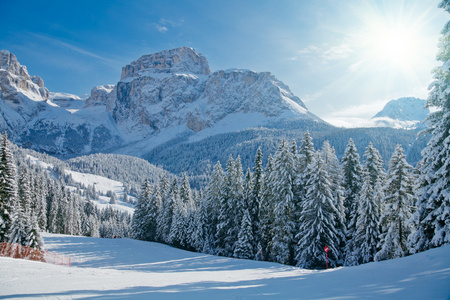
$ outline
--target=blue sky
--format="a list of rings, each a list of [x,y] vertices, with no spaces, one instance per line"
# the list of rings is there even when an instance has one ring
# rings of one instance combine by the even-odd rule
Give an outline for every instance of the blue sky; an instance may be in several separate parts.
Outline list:
[[[50,91],[71,93],[79,95],[89,93],[93,86],[104,84],[116,84],[120,77],[122,67],[143,55],[181,46],[190,46],[207,58],[212,71],[231,68],[241,68],[270,72],[289,86],[294,93],[303,100],[311,112],[336,124],[343,125],[373,116],[387,101],[404,96],[426,97],[428,84],[432,81],[431,69],[438,64],[435,59],[440,32],[449,15],[437,7],[439,0],[381,1],[325,0],[319,1],[269,0],[149,1],[91,1],[12,1],[0,0],[0,48],[14,53],[21,64],[26,65],[30,74],[41,76]]]

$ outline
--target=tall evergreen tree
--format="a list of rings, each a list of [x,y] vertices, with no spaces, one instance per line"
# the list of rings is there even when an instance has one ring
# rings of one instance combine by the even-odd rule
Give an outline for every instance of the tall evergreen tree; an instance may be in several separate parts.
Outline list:
[[[238,236],[238,240],[234,250],[233,257],[243,259],[252,259],[254,256],[254,247],[252,227],[249,210],[245,209],[241,223],[241,227]]]
[[[347,237],[346,254],[346,260],[345,264],[352,265],[356,262],[348,261],[347,257],[351,257],[354,250],[354,244],[353,237],[356,231],[356,226],[358,206],[358,198],[362,185],[362,177],[363,171],[360,162],[360,158],[355,145],[352,139],[350,139],[345,150],[342,160],[342,165],[344,180],[343,186],[344,188],[344,195],[345,199],[344,203],[346,218]]]
[[[308,174],[308,180],[305,187],[306,192],[305,199],[302,203],[302,210],[300,220],[300,227],[297,235],[299,240],[296,255],[297,265],[306,268],[325,268],[326,263],[324,259],[324,247],[328,246],[330,250],[329,255],[331,266],[336,266],[339,259],[339,254],[338,235],[336,229],[335,217],[338,213],[334,203],[330,180],[323,161],[319,153],[317,153],[306,170]]]
[[[274,197],[272,193],[271,185],[271,177],[270,175],[273,171],[273,159],[272,155],[269,155],[268,162],[266,166],[266,171],[264,177],[264,186],[262,192],[262,196],[260,201],[259,216],[259,232],[258,230],[259,241],[257,246],[259,254],[257,252],[258,259],[263,260],[268,260],[270,256],[270,241],[272,241],[272,229],[274,218]]]
[[[249,206],[249,210],[250,218],[252,225],[252,231],[254,235],[254,239],[255,247],[254,251],[256,252],[259,249],[256,249],[261,240],[260,231],[260,208],[264,194],[265,183],[264,182],[264,171],[262,163],[263,157],[262,150],[258,148],[255,159],[253,170],[253,186],[250,197]]]
[[[346,223],[344,201],[345,200],[344,195],[343,181],[342,168],[333,148],[327,140],[323,144],[320,154],[330,179],[331,187],[335,208],[337,213],[335,217],[337,237],[336,245],[339,245],[339,254],[336,256],[340,258],[339,265],[345,263],[341,260],[345,258],[345,247],[347,239],[346,236]]]
[[[374,188],[377,182],[384,183],[386,175],[383,165],[383,161],[381,156],[378,150],[374,147],[372,143],[370,142],[366,149],[363,157],[365,158],[363,169],[364,172],[370,174],[370,181],[372,185],[372,188]]]
[[[408,253],[407,242],[408,235],[412,232],[412,227],[410,221],[411,216],[413,212],[413,205],[414,201],[412,167],[406,161],[406,156],[401,146],[398,144],[390,161],[385,192],[386,195],[383,202],[386,207],[380,221],[381,227],[381,236],[379,246],[380,250],[375,257],[377,261],[405,256]]]
[[[140,240],[148,240],[148,230],[147,225],[148,211],[151,194],[151,188],[149,180],[146,178],[143,183],[141,189],[141,193],[140,193],[133,217],[132,223],[132,227],[133,237]]]
[[[204,242],[203,247],[204,248],[203,252],[212,254],[215,250],[216,231],[221,203],[224,196],[224,182],[225,174],[219,161],[218,161],[214,167],[211,176],[210,181],[206,189],[205,195],[200,207],[200,213],[202,232],[202,237]]]
[[[356,226],[356,231],[354,237],[354,247],[353,258],[348,260],[358,264],[372,262],[376,253],[380,234],[379,228],[380,216],[379,202],[371,181],[372,176],[367,172],[359,197],[359,203]],[[379,184],[376,184],[377,189],[381,187]]]
[[[8,240],[7,233],[11,230],[12,218],[12,211],[16,204],[17,199],[16,168],[14,163],[13,156],[9,148],[9,144],[6,133],[3,135],[2,144],[0,150],[0,243]]]
[[[434,80],[429,87],[430,91],[426,106],[437,110],[427,118],[431,138],[422,153],[423,159],[420,164],[420,175],[418,183],[418,209],[414,216],[418,229],[410,238],[410,244],[414,253],[450,243],[450,120],[450,48],[450,20],[442,29],[437,58],[443,64],[434,69]],[[443,0],[438,6],[450,14],[450,0]]]
[[[294,192],[293,192],[295,185],[294,181],[296,177],[296,162],[292,153],[289,148],[289,144],[284,140],[282,140],[273,158],[273,168],[270,174],[269,188],[270,188],[274,203],[274,214],[272,230],[271,234],[272,238],[270,245],[270,250],[272,259],[277,262],[287,264],[292,264],[293,260],[294,248],[295,215]]]

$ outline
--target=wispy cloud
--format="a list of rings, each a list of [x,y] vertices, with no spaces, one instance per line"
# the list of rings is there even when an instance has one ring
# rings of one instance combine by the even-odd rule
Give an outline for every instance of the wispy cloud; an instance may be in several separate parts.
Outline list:
[[[114,61],[96,54],[94,53],[79,47],[73,45],[55,38],[38,34],[34,33],[29,33],[33,36],[42,40],[48,41],[49,42],[60,47],[62,47],[73,51],[83,55],[97,59],[108,62],[114,62]]]
[[[163,33],[167,32],[168,30],[169,29],[165,26],[163,26],[159,24],[155,24],[156,29],[160,32]]]
[[[311,45],[302,49],[298,50],[296,55],[289,59],[296,61],[303,57],[304,58],[313,59],[322,63],[328,63],[334,61],[342,60],[346,59],[350,57],[354,51],[350,44],[346,42],[342,42],[341,44],[337,45],[325,45],[319,46],[315,45]]]
[[[158,31],[161,33],[165,33],[169,31],[169,29],[180,26],[184,21],[185,20],[181,19],[177,21],[170,20],[170,19],[163,18],[159,20],[158,23],[153,23],[154,27]]]

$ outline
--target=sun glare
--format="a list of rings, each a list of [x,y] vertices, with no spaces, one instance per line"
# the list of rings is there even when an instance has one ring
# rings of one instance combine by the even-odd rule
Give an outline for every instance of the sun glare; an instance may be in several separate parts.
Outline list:
[[[385,64],[386,67],[403,68],[407,68],[417,60],[420,52],[420,47],[419,36],[416,35],[412,29],[405,28],[399,25],[395,26],[386,26],[379,24],[380,26],[371,30],[368,37],[368,51],[370,56],[374,61],[374,63],[378,63]]]

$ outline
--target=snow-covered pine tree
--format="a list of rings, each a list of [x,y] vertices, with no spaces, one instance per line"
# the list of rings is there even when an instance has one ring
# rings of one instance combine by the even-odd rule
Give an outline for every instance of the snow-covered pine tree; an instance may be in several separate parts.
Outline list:
[[[159,182],[160,204],[160,208],[158,212],[157,221],[156,227],[157,225],[156,234],[156,240],[162,242],[167,239],[164,235],[164,231],[165,217],[164,211],[165,212],[168,205],[169,205],[168,200],[168,191],[170,187],[169,181],[166,175],[164,174],[162,178],[161,178]]]
[[[300,163],[299,168],[299,173],[303,173],[303,172],[313,160],[315,153],[314,146],[312,140],[312,138],[309,132],[310,131],[306,131],[302,140],[299,151],[299,159]]]
[[[228,185],[229,189],[229,193],[231,201],[232,213],[230,217],[233,218],[232,223],[231,229],[229,232],[229,236],[230,240],[233,244],[231,251],[230,256],[232,256],[234,252],[235,245],[238,240],[238,235],[240,231],[242,219],[246,204],[244,197],[244,175],[240,155],[236,159],[234,164],[234,168],[231,174],[227,174],[227,183],[231,183],[231,185]]]
[[[182,201],[180,197],[179,193],[172,193],[173,210],[172,221],[169,234],[169,243],[177,247],[181,248],[186,246],[186,239],[187,217],[187,207]]]
[[[272,164],[273,164],[269,182],[274,204],[274,217],[271,235],[270,248],[271,257],[274,261],[285,264],[293,264],[294,245],[295,215],[294,193],[296,173],[296,162],[287,142],[283,139],[280,143],[279,147],[273,158]]]
[[[360,158],[353,140],[350,138],[341,161],[341,165],[342,167],[344,180],[343,184],[344,190],[344,196],[345,198],[344,203],[346,219],[347,239],[345,265],[353,265],[356,263],[349,260],[354,250],[354,244],[353,237],[356,231],[356,227],[358,204],[357,200],[362,186],[363,172],[360,162]]]
[[[216,230],[218,222],[220,207],[225,190],[224,185],[225,175],[219,160],[214,167],[204,196],[200,206],[200,221],[202,229],[202,236],[204,243],[202,252],[206,253],[213,254],[215,250]]]
[[[17,198],[16,169],[12,154],[9,148],[9,142],[6,133],[3,136],[0,152],[0,242],[4,242],[8,240],[8,233],[11,229],[12,219],[12,211],[16,205]]]
[[[135,211],[133,216],[132,225],[132,236],[136,239],[143,240],[147,240],[148,234],[147,222],[148,210],[151,193],[151,188],[149,180],[146,178],[143,183],[141,188],[141,192],[138,198],[138,202],[135,208]]]
[[[414,179],[412,175],[412,167],[406,161],[406,156],[401,145],[397,145],[389,163],[389,167],[386,184],[385,195],[383,202],[385,206],[384,212],[380,219],[381,231],[380,242],[378,246],[379,250],[375,256],[375,261],[390,259],[398,257],[402,257],[408,254],[407,241],[408,235],[412,233],[412,228],[410,220],[413,212],[413,203],[415,202],[413,189],[414,183]]]
[[[264,171],[262,163],[263,156],[262,152],[260,148],[258,148],[255,159],[253,170],[253,187],[250,195],[249,202],[249,209],[250,219],[252,223],[252,231],[254,235],[255,251],[257,251],[256,247],[261,240],[260,233],[260,219],[259,221],[260,213],[259,211],[264,191]]]
[[[358,264],[372,262],[377,251],[377,247],[379,240],[380,233],[379,228],[380,216],[379,201],[372,185],[371,179],[372,175],[367,171],[359,197],[359,203],[357,215],[356,230],[353,240],[354,240],[354,248],[353,257],[348,261],[352,261]],[[374,186],[380,187],[379,183]]]
[[[336,256],[343,260],[345,257],[345,248],[347,239],[346,236],[346,225],[344,201],[344,195],[343,180],[342,169],[339,161],[335,153],[335,150],[326,139],[323,144],[320,154],[325,165],[326,170],[329,176],[331,184],[331,188],[334,201],[334,205],[337,211],[337,215],[335,217],[337,236],[339,240],[335,242],[339,247],[340,253]],[[342,265],[345,261],[338,261],[338,265]]]
[[[273,171],[273,159],[272,155],[269,155],[264,176],[264,185],[262,191],[262,196],[260,200],[259,217],[259,229],[258,233],[259,239],[258,251],[261,250],[261,253],[257,253],[258,259],[263,260],[268,260],[270,257],[270,243],[273,237],[272,234],[272,229],[274,217],[273,210],[274,212],[274,197],[272,193],[270,180],[271,176],[270,175]]]
[[[46,184],[43,176],[39,175],[34,179],[33,186],[33,196],[36,202],[36,211],[35,211],[40,231],[45,231],[47,227],[47,218],[46,214],[47,210],[47,201],[46,203],[47,189],[46,191],[47,184]]]
[[[30,175],[28,169],[25,164],[23,165],[20,170],[19,174],[18,187],[18,197],[19,201],[24,213],[29,216],[31,216],[32,208],[32,192],[30,179]]]
[[[369,174],[371,182],[373,189],[378,181],[383,184],[385,182],[386,174],[383,165],[383,161],[381,156],[378,150],[374,147],[372,143],[370,142],[366,149],[364,154],[363,171]]]
[[[418,180],[418,209],[414,216],[418,229],[409,237],[412,252],[418,252],[450,243],[450,119],[450,21],[445,24],[441,34],[437,59],[443,64],[433,70],[434,79],[429,88],[429,95],[426,106],[437,110],[428,117],[427,121],[431,138],[422,153],[423,158],[420,164],[420,176]],[[438,6],[450,14],[450,0],[442,0]]]
[[[248,209],[245,209],[241,223],[241,228],[238,235],[238,240],[236,243],[233,255],[233,257],[243,259],[252,259],[254,256],[254,245],[252,227],[250,216]]]
[[[162,232],[163,241],[169,244],[171,243],[170,234],[174,214],[175,206],[176,201],[178,201],[179,195],[178,181],[176,177],[174,177],[166,194],[165,198],[166,200],[164,206],[164,210],[161,212],[163,216],[162,219],[163,223],[160,225],[162,228],[161,232]]]
[[[296,248],[296,265],[305,268],[325,268],[326,264],[324,257],[324,247],[328,246],[330,250],[328,254],[330,266],[335,267],[340,259],[339,240],[336,228],[335,216],[339,214],[335,206],[331,186],[331,182],[320,153],[316,153],[306,170],[308,176],[308,180],[305,186],[305,198],[302,203],[302,207],[299,232],[297,233],[298,245]]]
[[[243,185],[244,198],[243,199],[243,211],[247,210],[249,214],[249,219],[252,226],[251,234],[253,238],[252,237],[253,245],[252,243],[254,253],[256,250],[257,233],[258,229],[256,226],[254,230],[253,225],[259,223],[258,219],[252,221],[252,216],[256,216],[254,214],[250,214],[250,211],[260,211],[258,206],[255,210],[254,205],[259,206],[259,204],[253,199],[254,193],[253,194],[254,184],[254,180],[253,175],[250,169],[248,167],[245,177]],[[240,230],[242,230],[242,226],[241,228]]]
[[[155,183],[151,192],[146,211],[147,212],[146,219],[145,224],[146,222],[147,236],[148,241],[156,241],[157,231],[157,220],[158,214],[160,210],[161,196],[159,190],[159,186]]]
[[[12,221],[8,235],[8,242],[14,244],[19,244],[23,246],[28,246],[29,233],[28,229],[30,221],[28,216],[26,215],[18,201],[16,201],[13,207],[12,216]]]

